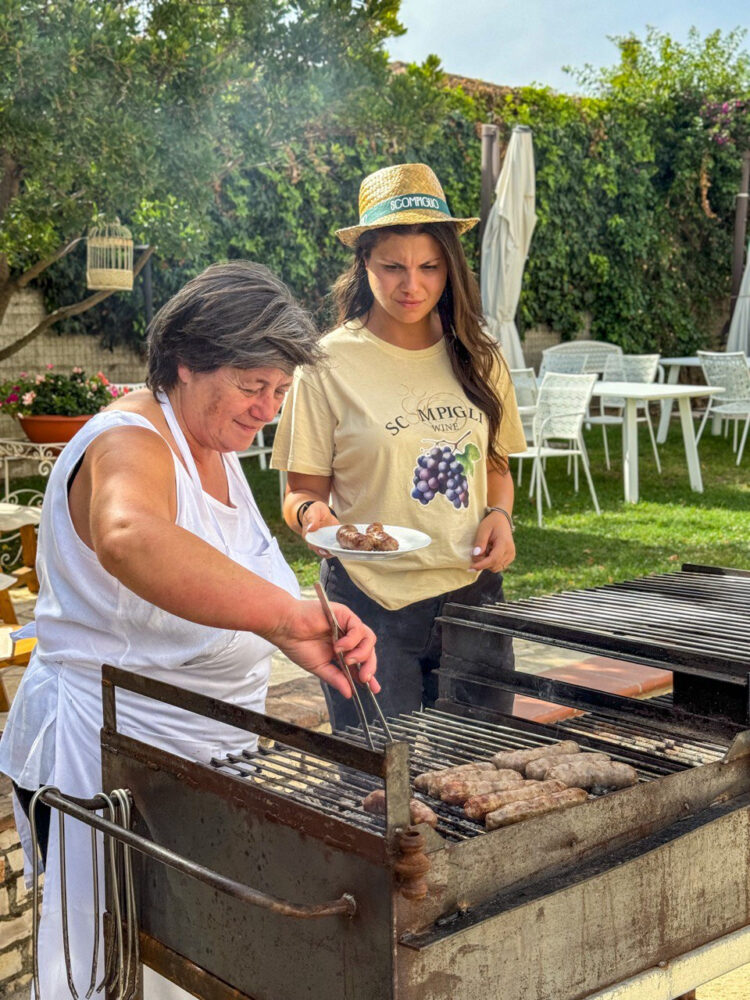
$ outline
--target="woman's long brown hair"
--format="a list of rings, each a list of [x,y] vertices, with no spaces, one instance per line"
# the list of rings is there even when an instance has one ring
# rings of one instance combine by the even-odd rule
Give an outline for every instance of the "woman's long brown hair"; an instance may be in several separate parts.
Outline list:
[[[435,238],[441,246],[447,265],[446,285],[437,306],[453,371],[467,396],[486,416],[488,423],[488,458],[499,471],[507,471],[507,458],[499,453],[495,444],[503,413],[502,401],[495,387],[497,365],[505,364],[496,343],[484,330],[480,291],[466,260],[455,225],[446,222],[385,227],[364,232],[357,241],[353,265],[334,283],[332,291],[339,324],[356,319],[365,323],[374,300],[367,276],[366,263],[375,245],[387,235],[427,234]]]

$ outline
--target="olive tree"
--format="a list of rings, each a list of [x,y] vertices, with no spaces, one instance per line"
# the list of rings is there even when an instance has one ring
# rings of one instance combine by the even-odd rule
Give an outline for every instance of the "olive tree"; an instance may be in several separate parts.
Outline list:
[[[323,126],[384,67],[383,39],[402,30],[396,18],[399,0],[227,0],[223,2],[185,3],[181,0],[0,0],[0,320],[14,292],[29,285],[49,268],[83,246],[85,231],[96,220],[118,218],[130,227],[137,241],[176,261],[194,257],[206,242],[209,214],[224,178],[249,158],[261,165],[300,128],[318,118]],[[112,293],[99,292],[55,308],[42,322],[0,351],[0,359],[11,355],[53,323],[85,311]],[[136,259],[136,269],[142,268],[150,249]]]

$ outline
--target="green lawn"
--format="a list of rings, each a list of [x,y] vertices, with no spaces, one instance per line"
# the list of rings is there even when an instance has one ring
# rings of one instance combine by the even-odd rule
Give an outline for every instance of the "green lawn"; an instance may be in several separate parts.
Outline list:
[[[506,575],[506,597],[514,599],[557,590],[593,586],[652,573],[677,569],[684,561],[750,569],[750,445],[738,469],[728,440],[707,435],[701,440],[700,451],[705,493],[699,494],[690,491],[679,425],[673,422],[667,443],[660,447],[663,475],[657,474],[645,428],[640,437],[640,503],[626,506],[622,498],[622,472],[619,431],[610,432],[611,472],[605,470],[600,429],[596,428],[586,435],[595,485],[603,514],[595,515],[584,480],[576,496],[563,459],[548,463],[547,477],[554,507],[545,511],[544,528],[537,528],[535,509],[527,494],[531,466],[526,462],[523,488],[516,491],[517,559]],[[255,459],[243,462],[259,506],[302,585],[311,585],[318,576],[318,561],[305,544],[285,526],[280,516],[277,472],[260,470]],[[13,488],[30,485],[43,490],[45,480],[35,477],[13,482]]]
[[[750,569],[750,445],[738,469],[729,440],[705,435],[699,445],[705,493],[700,494],[690,491],[679,423],[672,423],[667,443],[660,447],[663,474],[658,476],[645,427],[640,438],[640,501],[637,505],[624,504],[619,430],[609,430],[612,471],[605,470],[601,431],[596,427],[586,435],[595,486],[603,514],[596,516],[584,480],[576,496],[562,459],[548,463],[547,475],[553,506],[545,511],[544,527],[537,528],[534,503],[528,499],[530,464],[525,462],[523,487],[516,492],[517,559],[506,575],[506,597],[512,599],[570,588],[595,586],[640,575],[677,569],[684,561]],[[246,461],[246,469],[260,507],[302,584],[311,584],[317,577],[318,560],[282,522],[279,509],[277,473],[260,471],[256,460]]]

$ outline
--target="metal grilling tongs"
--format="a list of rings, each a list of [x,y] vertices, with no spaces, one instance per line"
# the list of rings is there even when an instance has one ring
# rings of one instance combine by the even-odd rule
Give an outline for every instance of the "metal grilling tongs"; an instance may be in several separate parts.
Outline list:
[[[342,653],[337,651],[336,656],[338,664],[349,682],[356,709],[368,744],[371,749],[375,749],[365,711],[350,669]],[[320,583],[315,582],[315,590],[330,626],[333,643],[337,641],[340,635],[339,626],[324,590]],[[386,720],[374,693],[368,685],[364,685],[386,737],[386,742],[392,743],[394,741]]]

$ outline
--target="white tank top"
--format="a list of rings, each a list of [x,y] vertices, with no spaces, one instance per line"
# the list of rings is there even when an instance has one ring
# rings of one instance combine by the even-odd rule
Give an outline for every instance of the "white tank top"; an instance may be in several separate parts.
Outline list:
[[[159,433],[144,416],[115,410],[94,415],[63,450],[51,474],[42,510],[37,567],[40,585],[35,614],[38,644],[14,701],[0,748],[0,768],[24,788],[33,789],[54,779],[64,780],[65,767],[60,727],[73,726],[79,740],[98,756],[98,734],[101,723],[100,667],[105,662],[261,711],[264,706],[273,646],[250,632],[234,632],[192,623],[143,600],[108,573],[75,531],[68,506],[68,480],[87,449],[98,434],[116,427],[140,427]],[[224,455],[231,507],[223,505],[204,492],[192,456],[166,397],[159,400],[186,465],[174,455],[177,507],[176,524],[193,533],[256,574],[299,597],[298,583],[260,515],[236,455]],[[118,694],[118,729],[197,760],[254,743],[251,736],[176,709],[122,692]],[[184,567],[185,573],[200,573],[200,565]]]

